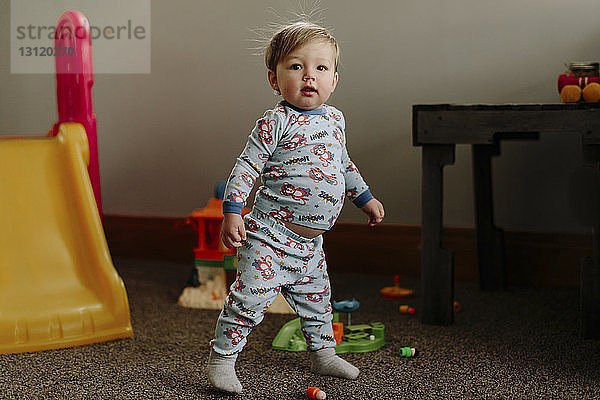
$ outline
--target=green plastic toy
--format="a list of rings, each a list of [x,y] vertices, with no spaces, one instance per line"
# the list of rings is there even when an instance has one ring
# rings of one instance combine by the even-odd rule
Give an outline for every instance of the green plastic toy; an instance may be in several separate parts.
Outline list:
[[[405,358],[409,358],[416,357],[418,353],[416,349],[415,348],[407,347],[403,347],[399,349],[398,353],[401,357]]]
[[[337,354],[350,352],[354,353],[369,352],[377,350],[385,345],[384,332],[385,328],[383,324],[379,322],[375,322],[370,324],[354,325],[344,327],[344,334],[343,341],[335,347]],[[296,352],[307,351],[307,345],[300,326],[300,318],[296,318],[288,322],[282,327],[272,343],[272,349]],[[335,313],[333,322],[339,322],[339,314]]]

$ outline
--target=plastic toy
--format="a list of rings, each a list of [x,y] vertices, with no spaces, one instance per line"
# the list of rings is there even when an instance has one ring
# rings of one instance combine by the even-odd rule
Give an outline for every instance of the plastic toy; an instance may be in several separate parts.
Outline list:
[[[214,197],[210,198],[206,207],[194,210],[188,218],[177,223],[176,226],[192,226],[198,235],[198,244],[194,251],[194,267],[188,281],[190,285],[183,290],[178,300],[178,304],[184,307],[206,309],[221,309],[230,286],[235,280],[237,266],[236,249],[227,249],[220,238],[221,225],[223,220],[222,207],[223,196],[226,186],[224,181],[219,181],[216,186]],[[293,314],[294,312],[282,296],[278,295],[269,308],[269,312],[276,313]],[[247,208],[242,209],[242,216],[251,211]]]
[[[76,11],[67,11],[60,16],[56,32],[78,32],[77,38],[65,35],[54,41],[57,47],[74,47],[74,56],[56,57],[58,108],[60,120],[46,136],[1,137],[0,142],[0,179],[3,194],[0,201],[0,219],[4,228],[0,232],[0,269],[2,276],[0,283],[0,353],[28,352],[82,345],[132,336],[129,307],[124,285],[112,264],[88,168],[92,155],[91,143],[86,134],[85,122],[94,123],[91,98],[92,74],[89,24],[84,15]],[[77,121],[80,117],[84,119],[83,124],[67,121]]]
[[[56,33],[71,32],[80,32],[68,30],[77,24],[81,24],[79,29],[88,31],[81,39],[77,35],[65,34],[57,35],[55,39],[55,48],[70,48],[76,46],[76,53],[73,57],[55,56],[56,77],[57,85],[58,122],[52,127],[52,135],[56,137],[61,123],[74,122],[82,124],[86,132],[89,151],[87,168],[99,214],[102,220],[103,213],[102,208],[98,156],[96,117],[93,111],[92,97],[93,75],[92,48],[89,33],[89,24],[84,15],[76,11],[67,11],[61,15],[57,24]]]
[[[414,291],[409,289],[401,288],[399,286],[399,275],[395,275],[394,278],[395,286],[385,287],[380,290],[381,295],[385,298],[390,299],[399,299],[413,297]]]
[[[564,103],[574,103],[578,102],[582,99],[587,102],[598,102],[600,99],[600,82],[599,63],[595,62],[572,62],[567,65],[568,69],[567,74],[561,74],[558,79],[558,90],[560,94],[561,101]]]
[[[413,315],[417,312],[416,311],[415,307],[412,307],[408,305],[400,305],[399,308],[400,313]]]
[[[237,260],[236,255],[224,255],[224,262],[223,260],[226,282],[226,288],[230,288],[233,283],[235,282],[237,270]]]
[[[235,256],[235,249],[229,249],[225,247],[220,238],[220,230],[223,219],[222,210],[222,202],[225,186],[223,182],[219,182],[215,190],[215,196],[210,198],[206,207],[194,210],[189,217],[176,225],[191,225],[198,235],[198,244],[194,251],[194,267],[189,280],[190,286],[185,288],[179,298],[178,304],[187,307],[209,309],[221,309],[227,294],[226,277],[224,266],[225,256]],[[228,264],[234,263],[234,259],[228,258]],[[243,215],[250,211],[245,209]],[[230,270],[235,267],[228,265]]]
[[[353,298],[354,299],[348,300],[336,301],[332,301],[332,305],[333,309],[339,312],[351,313],[359,309],[360,307],[360,302]]]
[[[350,352],[354,353],[369,352],[377,350],[385,345],[384,333],[385,329],[384,325],[378,321],[370,324],[354,325],[345,327],[342,342],[335,347],[337,354]],[[306,341],[301,331],[300,318],[296,318],[283,325],[271,344],[273,349],[296,352],[307,351],[307,346]],[[339,313],[334,313],[333,323],[339,323]]]
[[[418,353],[416,349],[415,348],[407,347],[403,347],[399,349],[398,353],[401,357],[406,358],[411,358],[416,357]]]
[[[460,303],[458,301],[454,301],[453,304],[453,308],[454,312],[456,312],[460,311],[461,307]]]
[[[343,324],[338,322],[333,322],[332,325],[334,336],[335,342],[336,340],[336,345],[339,345],[343,340]]]
[[[325,400],[326,398],[326,393],[318,388],[316,387],[309,387],[306,392],[306,394],[309,398],[319,400]]]
[[[342,312],[346,313],[348,322],[347,325],[350,326],[351,324],[351,313],[359,309],[361,303],[354,299],[348,300],[343,300],[338,302],[336,301],[332,301],[332,307],[335,311]]]

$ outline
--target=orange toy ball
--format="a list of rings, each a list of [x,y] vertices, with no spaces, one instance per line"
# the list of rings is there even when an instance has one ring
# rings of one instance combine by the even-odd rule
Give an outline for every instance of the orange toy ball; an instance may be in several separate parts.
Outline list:
[[[583,97],[586,102],[598,102],[600,99],[600,84],[596,82],[592,82],[585,86],[585,87],[582,91],[582,93]]]
[[[581,93],[582,91],[580,87],[576,85],[567,85],[563,87],[560,93],[560,98],[563,103],[575,103],[579,101],[581,97]]]

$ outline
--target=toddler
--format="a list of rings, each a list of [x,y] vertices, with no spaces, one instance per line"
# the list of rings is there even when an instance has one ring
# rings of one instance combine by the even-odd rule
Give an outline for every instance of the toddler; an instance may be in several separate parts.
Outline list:
[[[367,185],[347,154],[344,116],[337,108],[325,104],[338,82],[337,70],[339,54],[337,41],[325,29],[310,23],[300,22],[285,27],[273,36],[265,52],[265,58],[270,86],[283,97],[283,101],[258,120],[229,178],[223,203],[224,218],[221,236],[227,248],[237,247],[237,276],[218,319],[207,368],[208,380],[217,389],[231,393],[239,393],[243,390],[234,370],[237,355],[243,348],[251,329],[261,322],[269,306],[280,291],[301,318],[302,330],[310,352],[313,372],[355,380],[359,373],[358,369],[336,355],[331,320],[330,287],[322,244],[322,233],[332,228],[341,210],[345,197],[349,198],[369,216],[369,223],[372,227],[384,218],[383,205],[372,196]],[[253,211],[242,219],[241,212],[250,191],[259,175],[263,184],[257,191]]]

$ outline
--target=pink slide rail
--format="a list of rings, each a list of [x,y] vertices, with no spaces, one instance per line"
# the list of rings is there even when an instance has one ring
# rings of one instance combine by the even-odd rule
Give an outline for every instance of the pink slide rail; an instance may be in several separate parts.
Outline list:
[[[101,190],[99,172],[96,119],[93,109],[92,100],[93,72],[92,51],[89,22],[83,14],[77,11],[71,10],[63,13],[58,19],[55,40],[55,48],[58,53],[55,55],[58,120],[52,131],[53,135],[57,134],[59,124],[66,122],[77,122],[83,125],[87,134],[90,158],[88,170],[99,214],[102,219]]]

